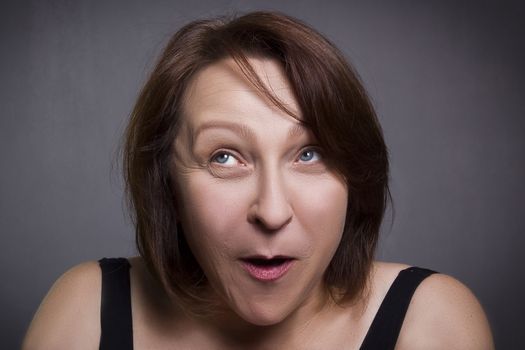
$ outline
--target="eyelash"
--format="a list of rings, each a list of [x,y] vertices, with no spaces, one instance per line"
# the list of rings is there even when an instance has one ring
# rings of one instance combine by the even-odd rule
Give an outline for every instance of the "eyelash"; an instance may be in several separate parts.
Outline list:
[[[233,153],[234,152],[223,150],[219,150],[212,155],[209,162],[212,163],[221,164],[221,165],[226,163],[217,162],[216,159],[220,156],[224,156],[225,154],[229,158],[225,161],[227,162],[230,158],[230,157],[234,158],[237,162],[242,163],[239,159],[240,158]],[[318,161],[322,160],[322,153],[319,149],[318,147],[312,146],[307,146],[300,150],[297,160],[300,161],[300,157],[306,153],[309,152],[314,152],[315,155],[317,155],[317,159],[314,161]],[[307,160],[303,162],[308,163],[312,160],[311,159]]]
[[[219,150],[218,152],[214,153],[210,159],[210,163],[225,164],[225,163],[218,162],[214,161],[220,156],[224,156],[224,155],[228,156],[228,161],[230,157],[234,158],[237,162],[242,163],[238,158],[238,157],[231,152],[223,150]]]
[[[308,152],[314,152],[314,154],[316,154],[318,159],[315,160],[318,161],[322,160],[322,153],[318,147],[311,146],[302,149],[299,154],[299,158],[303,155]],[[309,161],[305,161],[305,162],[309,162],[311,159],[307,160]]]

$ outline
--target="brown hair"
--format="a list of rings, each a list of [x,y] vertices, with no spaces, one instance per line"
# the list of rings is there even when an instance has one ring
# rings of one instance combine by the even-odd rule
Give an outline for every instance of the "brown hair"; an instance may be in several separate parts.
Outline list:
[[[388,156],[381,129],[370,101],[357,75],[336,47],[320,34],[299,20],[275,12],[255,12],[231,19],[224,18],[194,21],[180,29],[171,39],[137,100],[126,132],[123,159],[126,190],[135,225],[137,246],[149,269],[170,293],[191,310],[198,300],[203,301],[200,289],[206,284],[206,278],[187,245],[177,218],[175,194],[170,182],[170,168],[173,146],[186,88],[197,71],[223,58],[233,57],[248,79],[280,108],[289,112],[261,82],[247,60],[249,56],[262,56],[276,60],[281,64],[299,105],[303,123],[310,128],[323,148],[329,166],[344,177],[349,191],[348,209],[342,240],[324,276],[326,285],[337,300],[353,300],[365,289],[388,196]]]

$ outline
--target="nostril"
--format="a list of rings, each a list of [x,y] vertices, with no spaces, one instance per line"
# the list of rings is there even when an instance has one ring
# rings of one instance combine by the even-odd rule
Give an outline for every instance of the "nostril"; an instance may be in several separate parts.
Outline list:
[[[290,222],[292,218],[292,216],[288,216],[283,219],[271,220],[266,219],[268,218],[255,217],[252,222],[257,226],[259,230],[265,233],[271,234],[276,232],[287,226]]]
[[[288,197],[288,187],[279,168],[265,170],[261,175],[249,210],[249,221],[262,229],[271,233],[279,230],[289,223],[293,215],[291,203]]]

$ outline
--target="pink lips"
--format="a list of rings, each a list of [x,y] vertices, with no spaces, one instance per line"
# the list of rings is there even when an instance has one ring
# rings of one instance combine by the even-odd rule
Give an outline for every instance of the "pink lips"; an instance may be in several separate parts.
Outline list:
[[[241,259],[241,263],[244,269],[254,278],[260,281],[269,282],[274,281],[282,277],[289,269],[293,265],[294,260],[290,258],[274,258],[270,259],[258,258],[248,258],[244,259]]]

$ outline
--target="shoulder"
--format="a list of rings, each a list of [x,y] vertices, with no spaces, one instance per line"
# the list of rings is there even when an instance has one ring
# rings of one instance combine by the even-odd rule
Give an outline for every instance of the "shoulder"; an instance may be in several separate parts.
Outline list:
[[[493,349],[494,347],[491,333],[488,321],[480,303],[471,291],[462,283],[453,277],[442,274],[433,274],[425,279],[416,290],[410,304],[399,336],[397,348],[403,349],[422,348],[430,349],[435,348],[460,349]]]
[[[58,278],[40,305],[28,329],[22,348],[27,350],[40,349],[94,349],[98,348],[100,336],[100,306],[101,284],[101,274],[98,262],[92,261],[75,266]]]

